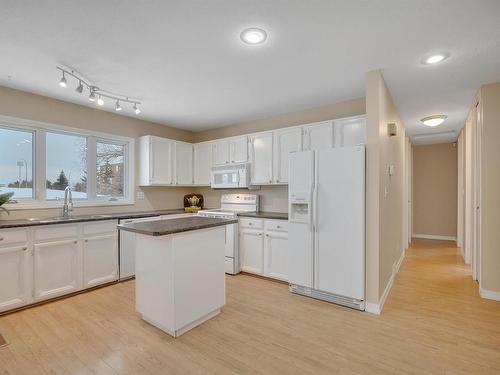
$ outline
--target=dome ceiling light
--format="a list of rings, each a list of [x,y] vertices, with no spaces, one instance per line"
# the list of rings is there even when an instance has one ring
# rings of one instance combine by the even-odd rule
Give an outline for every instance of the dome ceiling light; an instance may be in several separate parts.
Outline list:
[[[424,125],[431,127],[433,127],[441,125],[447,118],[447,116],[445,115],[434,115],[426,117],[425,117],[420,120]]]

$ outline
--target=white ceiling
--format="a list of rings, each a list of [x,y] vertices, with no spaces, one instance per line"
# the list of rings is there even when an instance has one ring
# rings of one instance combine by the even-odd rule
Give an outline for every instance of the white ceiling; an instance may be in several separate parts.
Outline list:
[[[413,135],[432,132],[446,133],[440,136],[414,139],[421,142],[449,141],[456,138],[456,130],[461,127],[474,95],[481,84],[500,80],[500,1],[440,0],[380,0],[376,1],[290,0],[134,1],[130,0],[86,1],[50,0],[36,1],[0,0],[0,84],[85,105],[92,105],[85,97],[75,93],[73,81],[65,90],[57,85],[60,75],[54,66],[64,65],[74,69],[102,88],[143,100],[141,118],[196,131],[308,108],[363,96],[365,71],[381,68],[408,130]],[[268,41],[262,46],[246,46],[239,39],[239,34],[245,27],[262,27],[269,33]],[[445,124],[435,129],[426,128],[418,122],[421,117],[441,112],[450,116]],[[448,51],[452,57],[437,66],[423,66],[420,59],[434,51]],[[108,101],[105,109],[113,111],[112,103]],[[127,107],[122,114],[134,116]]]

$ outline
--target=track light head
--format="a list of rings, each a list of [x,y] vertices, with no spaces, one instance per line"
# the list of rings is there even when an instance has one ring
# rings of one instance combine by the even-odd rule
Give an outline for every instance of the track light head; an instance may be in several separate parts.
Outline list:
[[[138,115],[142,112],[141,111],[137,106],[137,103],[134,103],[133,109],[136,115]]]
[[[66,81],[64,70],[62,73],[62,77],[59,82],[59,85],[64,88],[67,87],[67,79]]]
[[[104,105],[104,101],[101,96],[100,94],[97,100],[97,105],[102,106]]]
[[[120,106],[119,100],[116,101],[115,110],[117,111],[121,111],[122,109],[121,104]]]
[[[76,91],[77,92],[81,94],[82,93],[84,88],[82,82],[83,81],[79,81],[79,85],[77,86]]]
[[[94,90],[91,90],[90,92],[89,99],[88,97],[89,101],[94,102],[96,101],[96,98]]]

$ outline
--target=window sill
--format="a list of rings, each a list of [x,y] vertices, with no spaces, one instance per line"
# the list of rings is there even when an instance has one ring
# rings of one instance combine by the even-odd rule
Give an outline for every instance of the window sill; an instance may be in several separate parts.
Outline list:
[[[46,201],[42,202],[38,201],[18,201],[18,203],[12,204],[7,204],[3,206],[10,211],[26,210],[43,209],[62,209],[63,205],[63,201]],[[136,201],[132,200],[105,201],[73,201],[73,208],[86,207],[98,207],[115,206],[119,206],[134,205]]]

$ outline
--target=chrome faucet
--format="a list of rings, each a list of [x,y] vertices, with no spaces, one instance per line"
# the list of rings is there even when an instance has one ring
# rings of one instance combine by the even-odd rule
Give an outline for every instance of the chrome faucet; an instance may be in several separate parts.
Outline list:
[[[63,213],[63,217],[68,217],[70,212],[73,211],[73,206],[72,195],[70,186],[67,186],[64,191],[64,198]]]

